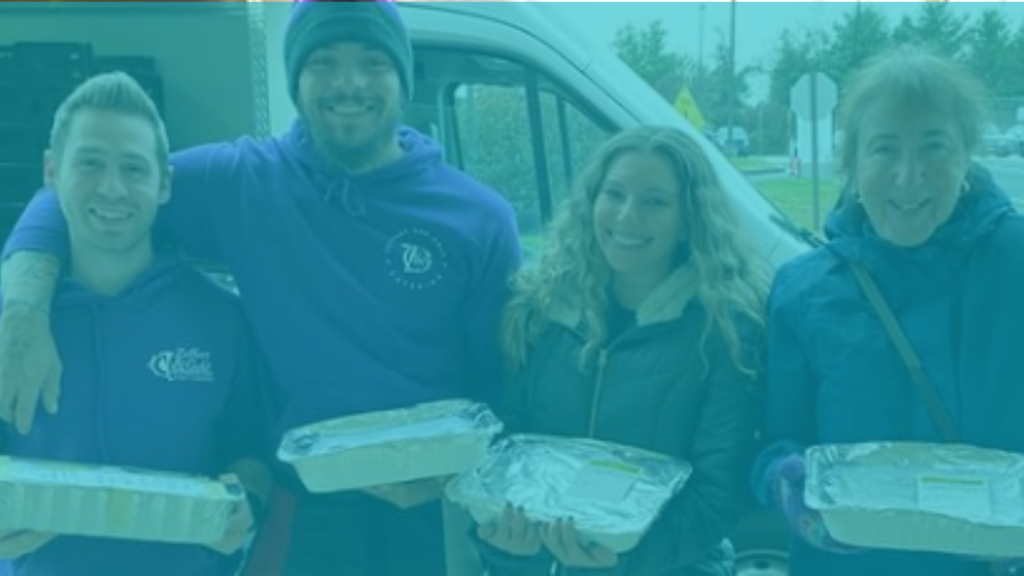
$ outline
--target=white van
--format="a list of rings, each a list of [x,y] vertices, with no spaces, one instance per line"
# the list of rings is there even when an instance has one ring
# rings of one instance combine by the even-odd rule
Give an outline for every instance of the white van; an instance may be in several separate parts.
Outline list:
[[[499,2],[435,3],[414,2],[400,5],[416,46],[416,94],[406,120],[443,142],[450,160],[508,196],[516,208],[526,250],[567,192],[580,166],[609,133],[640,124],[676,125],[700,140],[734,201],[752,245],[777,265],[810,248],[808,237],[802,236],[726,159],[717,148],[689,125],[667,102],[604,47],[583,44],[570,23],[559,17],[563,10],[546,3]],[[786,573],[786,529],[777,516],[762,511],[748,516],[732,537],[739,553],[738,576],[778,576]],[[473,563],[457,564],[458,546],[449,548],[453,562],[449,576],[474,575]],[[463,527],[455,523],[449,532],[458,535]]]
[[[437,137],[447,148],[450,160],[509,196],[517,209],[523,235],[533,235],[567,193],[576,171],[607,135],[624,128],[642,124],[676,125],[701,140],[738,208],[752,243],[777,265],[808,248],[808,244],[729,162],[664,100],[604,47],[584,44],[552,4],[515,2],[415,3],[401,5],[416,47],[416,94],[406,120]]]
[[[810,237],[791,225],[731,164],[663,99],[602,46],[585,45],[552,4],[520,2],[401,3],[401,7],[415,44],[415,94],[406,121],[441,141],[451,161],[507,196],[516,209],[527,255],[535,250],[544,226],[567,193],[580,167],[607,136],[621,129],[643,124],[674,125],[700,140],[736,206],[751,246],[777,265],[809,249]],[[0,47],[19,42],[86,43],[95,54],[107,56],[145,56],[156,61],[164,82],[164,110],[172,142],[178,147],[234,138],[245,132],[259,136],[285,131],[295,115],[285,84],[282,47],[289,6],[287,2],[112,3],[0,2]],[[733,538],[742,555],[738,573],[744,576],[785,574],[786,535],[772,515],[754,514],[744,522]]]

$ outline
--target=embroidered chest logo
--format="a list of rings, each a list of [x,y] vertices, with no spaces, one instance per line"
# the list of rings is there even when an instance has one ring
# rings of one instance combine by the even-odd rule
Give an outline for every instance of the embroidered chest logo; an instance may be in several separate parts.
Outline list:
[[[448,267],[448,256],[439,239],[428,231],[420,228],[408,228],[401,231],[392,237],[385,246],[386,261],[389,275],[396,283],[405,288],[418,291],[434,287],[444,278]]]
[[[148,369],[156,376],[169,382],[214,382],[214,374],[211,353],[197,348],[177,348],[179,349],[161,351],[152,356],[148,364]]]

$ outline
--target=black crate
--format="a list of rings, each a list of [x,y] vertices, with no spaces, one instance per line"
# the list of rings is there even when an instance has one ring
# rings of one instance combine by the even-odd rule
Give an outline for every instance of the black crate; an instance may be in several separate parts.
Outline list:
[[[110,72],[119,71],[124,72],[137,79],[139,77],[158,76],[157,64],[154,58],[146,56],[95,56],[92,60],[91,73],[95,75]]]
[[[73,90],[75,86],[70,84],[27,84],[23,83],[12,86],[0,83],[0,124],[29,124],[48,131],[53,121],[54,115],[58,107]]]
[[[54,115],[61,104],[73,91],[76,86],[70,85],[48,85],[48,86],[36,86],[33,91],[34,100],[32,118],[32,123],[36,125],[45,127],[45,131],[49,131],[54,119]]]
[[[27,82],[45,84],[69,84],[76,85],[88,77],[91,66],[92,49],[90,44],[76,43],[25,42],[13,44],[12,48],[19,72]]]
[[[34,164],[0,164],[0,203],[4,204],[27,203],[32,197],[43,185],[43,168],[41,163]]]
[[[146,79],[140,79],[139,83],[153,101],[159,113],[163,116],[165,115],[165,108],[164,87],[162,78],[156,76]]]
[[[30,122],[35,116],[36,107],[34,90],[29,86],[0,82],[0,124],[9,124]]]
[[[47,139],[41,126],[28,124],[0,124],[0,164],[34,164],[40,162],[43,152],[47,146]]]

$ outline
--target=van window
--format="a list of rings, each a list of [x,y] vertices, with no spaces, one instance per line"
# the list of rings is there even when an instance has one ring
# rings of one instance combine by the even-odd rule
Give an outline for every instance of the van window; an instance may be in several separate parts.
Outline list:
[[[465,51],[421,49],[417,55],[416,95],[406,113],[407,122],[439,140],[445,148],[449,161],[506,196],[516,211],[519,228],[526,249],[535,248],[544,226],[551,218],[556,207],[567,195],[584,164],[611,132],[607,122],[588,113],[575,100],[537,70],[508,59]]]
[[[547,150],[552,184],[552,198],[555,209],[564,200],[582,172],[599,148],[610,135],[609,131],[601,128],[577,107],[553,92],[543,92],[541,97]]]

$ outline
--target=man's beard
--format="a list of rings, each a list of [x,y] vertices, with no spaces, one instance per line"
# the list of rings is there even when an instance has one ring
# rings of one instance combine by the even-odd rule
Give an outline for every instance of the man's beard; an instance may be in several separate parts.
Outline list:
[[[323,128],[314,122],[307,121],[314,145],[317,150],[331,166],[350,173],[366,172],[381,166],[387,156],[389,148],[396,145],[397,133],[401,123],[396,113],[393,117],[385,119],[381,129],[372,134],[368,140],[360,144],[350,145],[340,143],[331,130]]]

